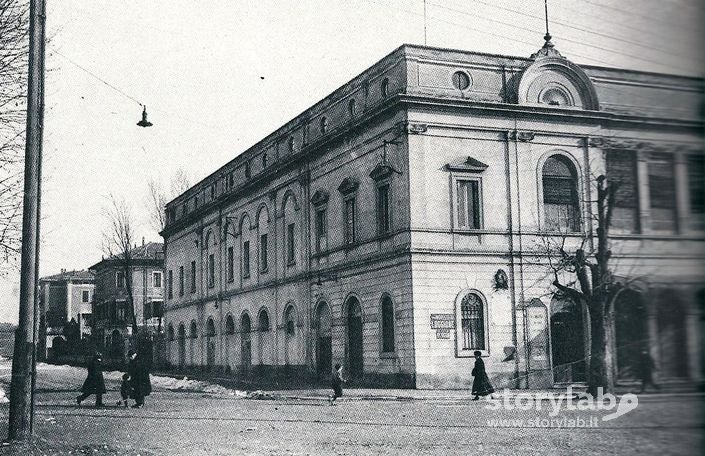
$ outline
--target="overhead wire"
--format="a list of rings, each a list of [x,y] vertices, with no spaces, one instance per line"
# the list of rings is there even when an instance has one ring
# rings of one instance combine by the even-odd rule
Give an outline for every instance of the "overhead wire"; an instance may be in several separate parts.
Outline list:
[[[616,36],[590,29],[552,18],[550,21],[552,25],[556,24],[563,27],[598,36],[604,38],[625,43],[641,47],[641,48],[662,53],[668,55],[673,54],[691,58],[694,56],[684,54],[674,49],[660,48],[648,45],[638,41]],[[532,18],[543,21],[545,18],[542,16],[515,9],[482,0],[474,0],[474,2],[499,10],[510,12],[518,15]],[[449,9],[451,8],[438,4],[432,3],[432,5]],[[462,12],[467,14],[470,12]],[[582,41],[578,43],[584,44]]]
[[[592,48],[601,50],[619,55],[628,57],[650,63],[653,63],[667,67],[670,66],[662,61],[660,61],[638,56],[628,53],[600,46],[569,38],[563,37],[563,41],[569,42]],[[430,4],[439,8],[472,17],[479,17],[487,21],[515,28],[521,30],[532,32],[536,32],[536,29],[526,27],[487,17],[476,12],[472,13],[448,7],[434,3]]]

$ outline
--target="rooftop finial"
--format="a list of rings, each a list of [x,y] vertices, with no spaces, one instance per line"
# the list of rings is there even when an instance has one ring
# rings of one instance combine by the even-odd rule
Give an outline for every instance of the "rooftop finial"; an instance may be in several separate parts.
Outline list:
[[[546,33],[544,37],[545,43],[546,41],[545,46],[553,47],[553,43],[552,45],[551,40],[552,37],[549,32],[549,26],[548,13],[547,0],[544,0],[545,8],[545,17]]]
[[[541,57],[562,57],[559,52],[555,50],[554,45],[551,41],[552,37],[549,31],[548,7],[547,5],[548,0],[544,0],[545,20],[546,32],[544,36],[545,42],[540,50],[530,56],[534,59]]]

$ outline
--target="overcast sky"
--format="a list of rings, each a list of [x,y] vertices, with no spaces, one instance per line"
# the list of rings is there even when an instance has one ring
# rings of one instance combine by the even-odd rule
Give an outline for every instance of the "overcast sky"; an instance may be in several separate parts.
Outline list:
[[[110,194],[129,199],[139,223],[139,238],[162,240],[150,226],[146,209],[147,182],[151,177],[166,182],[181,167],[198,181],[402,44],[424,44],[424,0],[90,0],[48,0],[47,28],[52,41],[47,51],[45,152],[42,209],[41,275],[55,274],[61,269],[85,269],[101,259],[101,234],[105,225],[103,210]],[[703,76],[702,29],[704,5],[698,0],[549,0],[550,31],[558,51],[576,63]],[[527,57],[541,47],[545,31],[543,0],[426,0],[428,45]],[[18,273],[0,279],[0,321],[16,322],[18,305]],[[146,104],[153,127],[145,129],[135,126],[142,112],[138,102]]]

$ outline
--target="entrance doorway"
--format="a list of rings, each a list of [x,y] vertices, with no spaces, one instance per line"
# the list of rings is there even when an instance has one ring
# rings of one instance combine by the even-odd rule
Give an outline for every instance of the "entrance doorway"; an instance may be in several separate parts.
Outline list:
[[[208,319],[207,323],[206,334],[206,361],[207,369],[210,370],[215,366],[215,338],[216,332],[214,323],[213,319]]]
[[[550,320],[551,330],[551,349],[554,379],[554,383],[563,383],[582,382],[586,380],[585,322],[582,305],[566,298],[552,300],[551,306],[551,316]]]
[[[688,358],[686,334],[687,334],[685,308],[680,299],[678,293],[672,290],[664,290],[659,293],[657,300],[657,307],[658,332],[660,355],[660,376],[665,377],[671,377],[684,378],[688,376]]]
[[[179,368],[183,368],[185,365],[185,353],[186,349],[185,344],[186,335],[185,332],[185,328],[183,324],[180,324],[178,330],[178,362]]]
[[[248,314],[244,314],[241,318],[241,363],[242,375],[246,376],[249,374],[251,365],[251,322]]]
[[[633,290],[626,290],[618,296],[615,306],[615,337],[617,360],[617,379],[634,379],[637,375],[641,350],[649,348],[649,342],[647,322],[647,311],[641,293]]]
[[[364,370],[363,361],[363,323],[361,307],[359,301],[353,297],[347,301],[347,349],[349,368],[349,374],[351,378],[356,379],[362,378]]]
[[[319,379],[324,381],[329,380],[332,368],[332,330],[330,310],[328,306],[325,302],[321,302],[318,307],[317,312],[317,318],[316,357],[316,361],[317,375]]]

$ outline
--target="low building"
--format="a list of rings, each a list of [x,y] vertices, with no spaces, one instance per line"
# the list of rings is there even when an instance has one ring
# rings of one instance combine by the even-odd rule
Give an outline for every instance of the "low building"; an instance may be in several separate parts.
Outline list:
[[[94,293],[94,276],[92,272],[84,270],[72,271],[61,270],[59,274],[44,277],[39,280],[40,298],[40,305],[42,309],[42,318],[40,330],[42,342],[40,342],[40,357],[50,358],[54,355],[66,354],[69,345],[76,349],[78,341],[90,338],[92,331],[92,301]]]
[[[594,245],[595,177],[604,173],[623,182],[615,205],[612,236],[614,272],[632,286],[616,301],[614,367],[620,378],[630,378],[642,348],[650,349],[661,378],[696,380],[702,377],[700,348],[705,276],[705,176],[703,146],[703,79],[593,66],[579,66],[562,56],[549,41],[531,57],[513,57],[405,44],[167,204],[164,234],[166,248],[168,361],[176,367],[221,368],[237,376],[278,373],[329,379],[332,363],[341,362],[354,382],[429,387],[467,387],[472,381],[473,351],[480,351],[496,387],[541,387],[585,380],[590,334],[586,307],[557,294],[545,242],[564,242],[567,249]]]
[[[127,276],[125,263],[121,255],[105,258],[89,268],[95,275],[95,297],[93,301],[94,333],[97,346],[110,358],[119,359],[124,357],[129,347],[138,343],[138,336],[142,336],[142,341],[150,341],[158,334],[162,332],[162,318],[164,294],[164,266],[163,243],[149,242],[130,250],[129,277]],[[136,324],[136,334],[133,330],[132,313],[133,308]],[[130,297],[134,305],[130,306]]]

